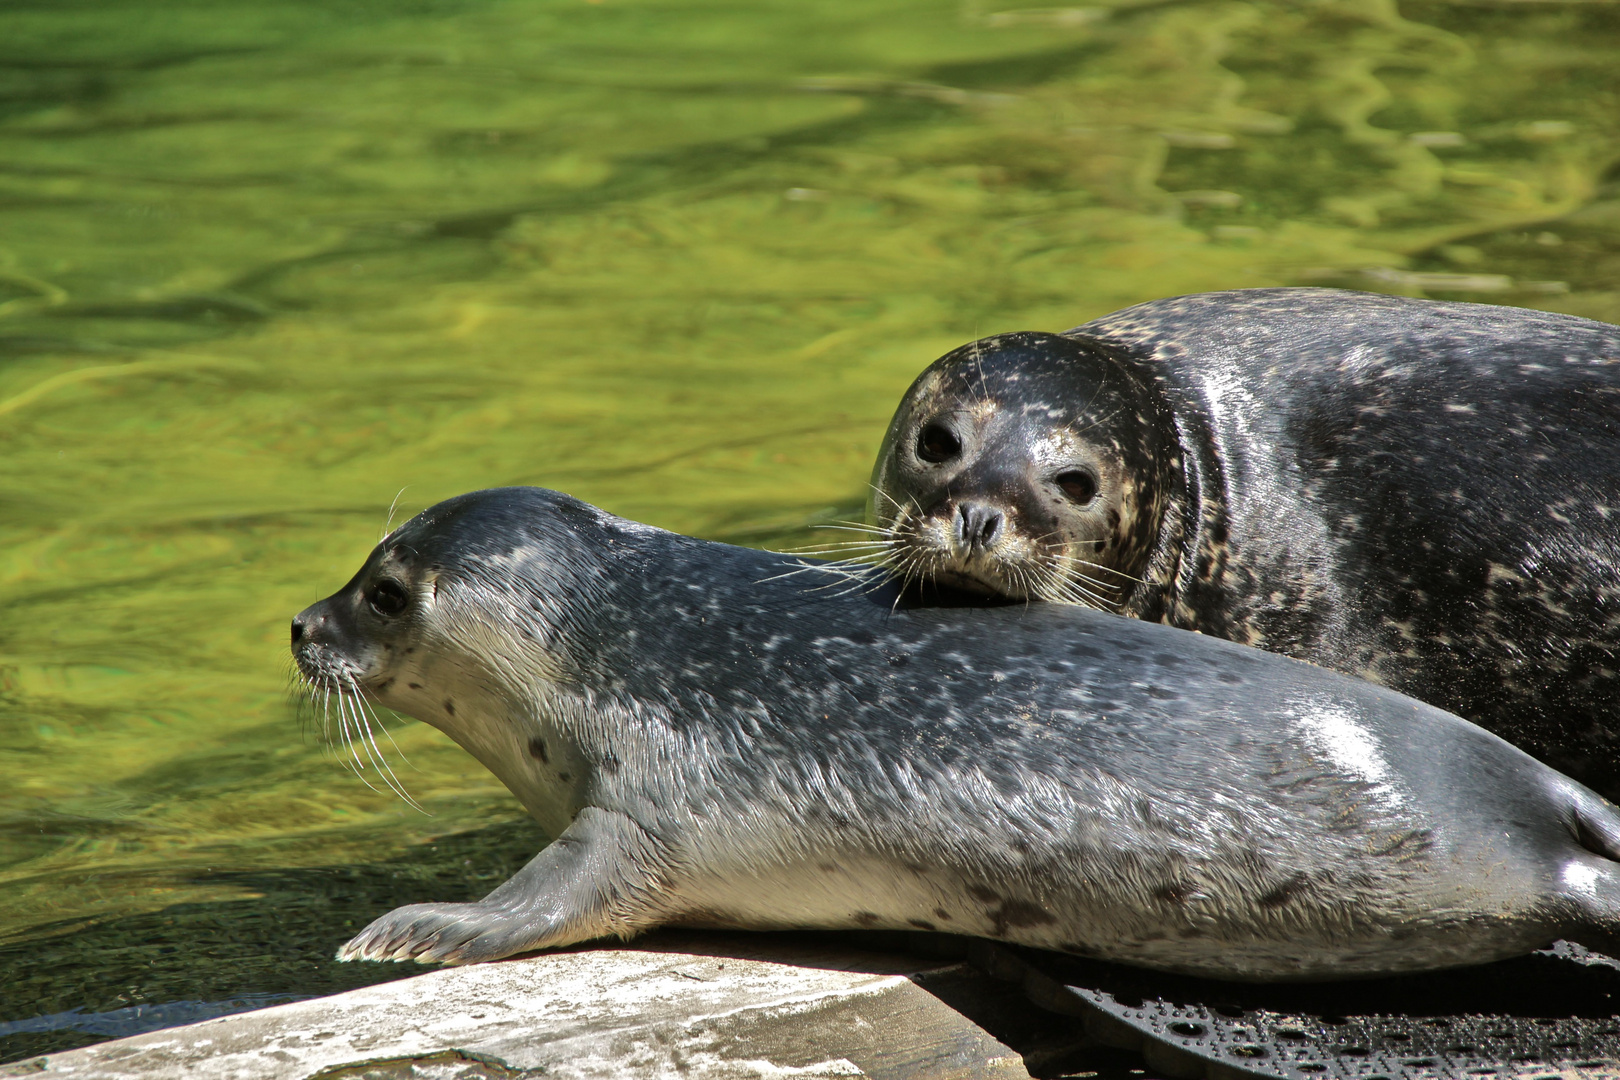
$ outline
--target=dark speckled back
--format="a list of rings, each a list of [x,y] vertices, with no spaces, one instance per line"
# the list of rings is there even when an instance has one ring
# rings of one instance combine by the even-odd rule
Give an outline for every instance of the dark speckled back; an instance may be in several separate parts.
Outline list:
[[[645,572],[613,575],[593,612],[591,667],[620,679],[627,698],[664,705],[673,724],[709,727],[717,716],[770,716],[768,724],[727,734],[747,744],[745,756],[833,763],[839,760],[905,761],[948,770],[968,760],[1024,788],[1033,772],[1069,779],[1106,763],[1144,789],[1172,791],[1184,805],[1187,785],[1200,786],[1212,746],[1230,743],[1231,783],[1248,791],[1265,788],[1293,767],[1301,715],[1339,702],[1347,713],[1422,715],[1423,723],[1384,735],[1414,755],[1466,753],[1471,745],[1534,766],[1476,728],[1370,684],[1215,638],[1083,608],[1041,604],[972,608],[902,606],[877,571],[863,592],[824,572],[784,556],[697,541],[604,517],[592,529],[636,548]],[[1317,777],[1326,801],[1353,796],[1340,779]]]
[[[1611,719],[1620,681],[1620,327],[1544,312],[1326,290],[1274,289],[1184,296],[1128,308],[1072,331],[1126,346],[1150,364],[1180,413],[1197,413],[1208,427],[1210,495],[1223,501],[1229,535],[1224,579],[1204,589],[1191,605],[1218,631],[1223,619],[1252,626],[1257,645],[1367,676],[1472,719],[1613,795],[1620,780],[1620,727]]]

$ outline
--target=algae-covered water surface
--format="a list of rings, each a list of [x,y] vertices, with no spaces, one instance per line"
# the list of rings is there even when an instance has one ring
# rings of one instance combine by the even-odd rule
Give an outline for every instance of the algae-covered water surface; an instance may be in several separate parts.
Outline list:
[[[542,842],[501,787],[455,747],[420,723],[393,723],[390,759],[421,813],[325,746],[290,694],[285,639],[291,614],[343,584],[390,522],[464,489],[524,482],[556,487],[638,520],[707,537],[780,546],[812,542],[806,525],[859,512],[871,456],[898,396],[927,361],[969,338],[1011,329],[1062,329],[1128,303],[1178,292],[1283,284],[1326,284],[1534,306],[1620,322],[1620,5],[1600,0],[1183,0],[1021,9],[957,0],[256,0],[55,0],[0,8],[0,689],[0,1059],[414,971],[328,962],[346,935],[395,902],[479,896]]]

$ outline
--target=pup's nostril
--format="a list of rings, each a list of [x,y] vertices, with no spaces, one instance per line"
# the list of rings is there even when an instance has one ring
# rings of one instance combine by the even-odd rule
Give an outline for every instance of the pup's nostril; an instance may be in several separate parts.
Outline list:
[[[305,623],[301,617],[297,617],[292,620],[291,627],[291,643],[295,646],[302,640],[305,634]]]

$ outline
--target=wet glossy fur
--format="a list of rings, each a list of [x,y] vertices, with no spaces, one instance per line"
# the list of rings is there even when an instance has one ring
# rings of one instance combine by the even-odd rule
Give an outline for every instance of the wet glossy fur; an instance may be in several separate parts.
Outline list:
[[[294,656],[310,679],[342,667],[370,699],[437,725],[498,775],[557,840],[481,904],[415,904],[380,918],[345,947],[344,958],[470,962],[673,922],[742,927],[891,927],[956,931],[1185,972],[1244,979],[1320,978],[1473,963],[1526,952],[1562,935],[1604,948],[1620,924],[1620,816],[1593,794],[1476,727],[1390,691],[1279,657],[1149,623],[1063,606],[899,610],[887,586],[859,593],[781,556],[697,541],[621,520],[554,492],[509,488],[464,496],[433,507],[384,540],[349,586],[294,620]],[[404,611],[383,615],[385,579],[409,595]]]
[[[898,411],[875,474],[874,518],[892,520],[903,502],[937,515],[965,498],[1028,502],[1043,497],[1037,445],[1047,410],[1081,453],[1112,454],[1126,483],[1152,492],[1152,506],[1116,532],[1114,550],[1092,543],[1096,559],[1130,576],[1099,607],[1225,637],[1369,678],[1473,719],[1612,796],[1620,787],[1620,338],[1620,327],[1536,311],[1325,290],[1268,289],[1187,296],[1138,305],[1059,335],[1003,335],[956,351],[929,372],[977,372],[979,387],[935,387],[926,372]],[[907,435],[935,415],[981,416],[989,399],[1024,421],[987,434],[957,468],[930,473],[908,454]],[[1005,540],[1085,532],[1071,514],[1060,525],[1013,519]],[[1006,595],[1025,595],[988,574],[980,586]],[[931,565],[953,566],[943,551]]]

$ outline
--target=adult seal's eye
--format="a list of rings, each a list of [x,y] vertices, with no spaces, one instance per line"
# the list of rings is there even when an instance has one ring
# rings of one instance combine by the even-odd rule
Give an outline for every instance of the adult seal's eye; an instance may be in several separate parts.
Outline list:
[[[960,440],[948,429],[939,423],[928,423],[919,433],[916,450],[917,456],[922,460],[929,463],[941,463],[958,456],[961,450]]]
[[[1054,478],[1056,483],[1066,496],[1079,505],[1086,506],[1094,500],[1098,491],[1097,481],[1090,473],[1076,470],[1063,473]]]
[[[374,583],[366,594],[367,601],[378,614],[387,617],[397,616],[405,611],[409,604],[409,595],[403,586],[395,580],[385,578]]]

